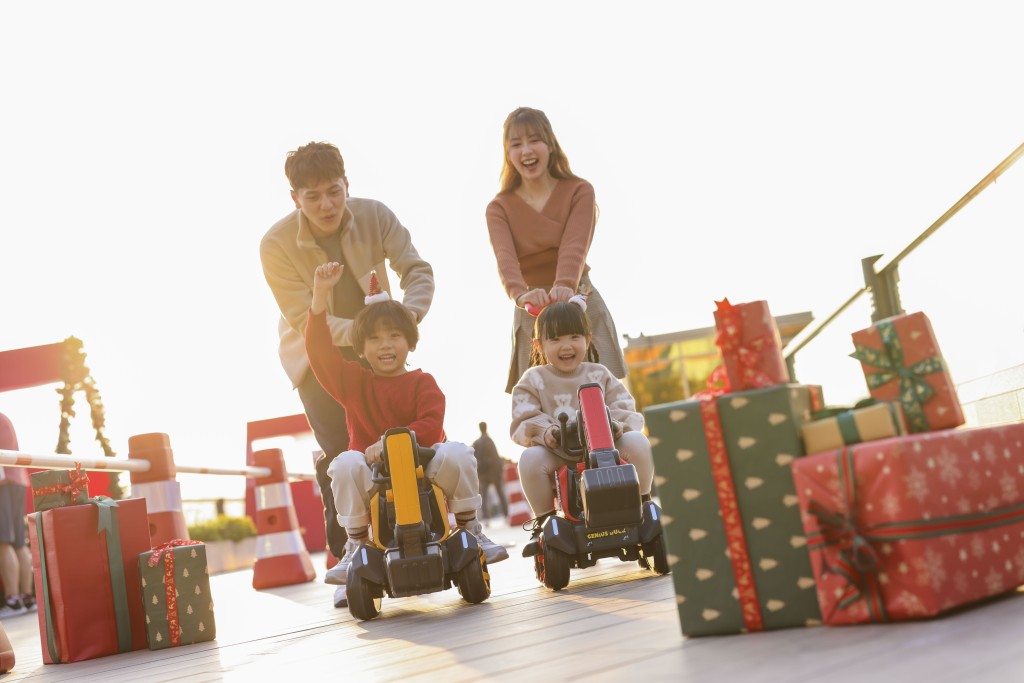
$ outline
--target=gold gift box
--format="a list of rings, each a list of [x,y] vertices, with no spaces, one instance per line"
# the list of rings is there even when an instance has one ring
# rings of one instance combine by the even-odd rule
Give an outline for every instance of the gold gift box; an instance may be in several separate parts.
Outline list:
[[[842,412],[836,415],[804,424],[800,430],[807,454],[818,453],[848,445],[906,434],[907,428],[902,408],[898,403],[885,401],[865,407]]]

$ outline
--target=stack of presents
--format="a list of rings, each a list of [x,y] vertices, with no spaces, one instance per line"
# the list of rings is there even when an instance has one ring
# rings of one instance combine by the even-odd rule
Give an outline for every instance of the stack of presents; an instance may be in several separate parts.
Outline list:
[[[73,662],[145,648],[159,649],[215,639],[213,608],[204,545],[196,541],[176,540],[152,548],[145,499],[114,500],[103,496],[88,497],[88,477],[80,471],[51,471],[31,474],[34,513],[28,516],[29,530],[43,660],[46,664]]]
[[[657,480],[682,632],[689,636],[728,634],[779,628],[923,619],[1024,585],[1024,424],[967,429],[951,378],[926,315],[918,312],[882,320],[853,334],[853,358],[861,363],[870,397],[853,408],[826,407],[820,386],[791,383],[780,349],[779,334],[765,301],[734,305],[720,301],[715,317],[724,364],[703,392],[689,400],[651,407],[645,411],[656,463]]]

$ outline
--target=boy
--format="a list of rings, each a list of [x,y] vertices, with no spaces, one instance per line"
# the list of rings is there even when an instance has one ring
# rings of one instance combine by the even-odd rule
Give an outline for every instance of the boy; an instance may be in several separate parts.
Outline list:
[[[445,397],[430,374],[405,368],[408,355],[415,347],[419,338],[414,315],[405,305],[390,300],[389,294],[372,286],[364,309],[356,315],[351,332],[352,346],[370,366],[370,371],[345,357],[333,343],[326,317],[327,296],[343,276],[343,265],[330,261],[315,270],[312,299],[305,332],[306,351],[313,373],[325,391],[345,408],[350,440],[349,449],[337,456],[328,467],[338,522],[346,531],[349,539],[339,563],[325,574],[325,583],[345,585],[351,560],[368,537],[369,497],[372,487],[370,465],[381,460],[384,433],[392,427],[406,427],[415,433],[420,446],[432,447],[436,453],[425,468],[425,475],[443,490],[458,525],[475,536],[489,564],[507,559],[508,552],[485,536],[475,514],[481,499],[473,449],[459,442],[446,442],[443,427]]]
[[[327,468],[331,460],[350,446],[344,408],[324,392],[310,370],[302,337],[310,304],[314,270],[326,261],[343,262],[346,272],[327,299],[327,320],[333,342],[351,360],[357,360],[348,335],[354,318],[364,305],[364,297],[372,270],[385,274],[384,259],[400,277],[406,305],[420,322],[430,307],[434,290],[432,269],[413,246],[409,232],[385,205],[375,200],[349,197],[345,163],[337,147],[325,142],[312,142],[288,153],[285,166],[295,210],[271,227],[260,242],[262,269],[281,312],[279,356],[287,374],[298,393],[311,429],[324,454],[316,463],[317,480],[324,503],[328,548],[339,559],[345,552],[346,535],[337,522]],[[334,593],[335,607],[346,606],[343,586]]]

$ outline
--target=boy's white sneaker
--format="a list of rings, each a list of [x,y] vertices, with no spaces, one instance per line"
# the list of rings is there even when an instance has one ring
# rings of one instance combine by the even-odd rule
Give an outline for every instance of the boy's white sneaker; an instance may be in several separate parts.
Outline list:
[[[333,600],[335,608],[342,608],[348,606],[347,595],[347,586],[343,585],[337,587],[334,594]]]
[[[482,526],[479,520],[475,520],[465,525],[464,529],[475,537],[484,554],[486,560],[489,565],[509,558],[509,554],[503,546],[497,544],[488,538],[483,531]]]
[[[324,578],[324,582],[331,585],[337,585],[342,586],[346,584],[348,575],[349,568],[356,554],[362,548],[363,542],[349,538],[346,543],[344,553],[337,564],[326,572]]]

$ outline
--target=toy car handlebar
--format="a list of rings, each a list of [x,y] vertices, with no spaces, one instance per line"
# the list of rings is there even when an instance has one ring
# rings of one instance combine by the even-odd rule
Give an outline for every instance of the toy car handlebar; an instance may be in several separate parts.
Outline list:
[[[386,484],[390,479],[390,473],[387,472],[383,462],[376,462],[370,465],[371,473],[371,481],[375,484]],[[436,453],[434,449],[420,446],[417,443],[418,455],[418,460],[421,466],[425,468]]]
[[[543,309],[540,307],[538,307],[531,302],[526,302],[524,306],[525,310],[534,317],[540,316],[539,315]]]
[[[567,413],[561,412],[558,416],[560,425],[557,430],[556,437],[565,453],[569,455],[580,456],[585,454],[586,448],[577,437],[575,441],[578,445],[574,445],[570,440],[573,433],[578,433],[578,424],[576,420],[570,421],[569,417]]]

